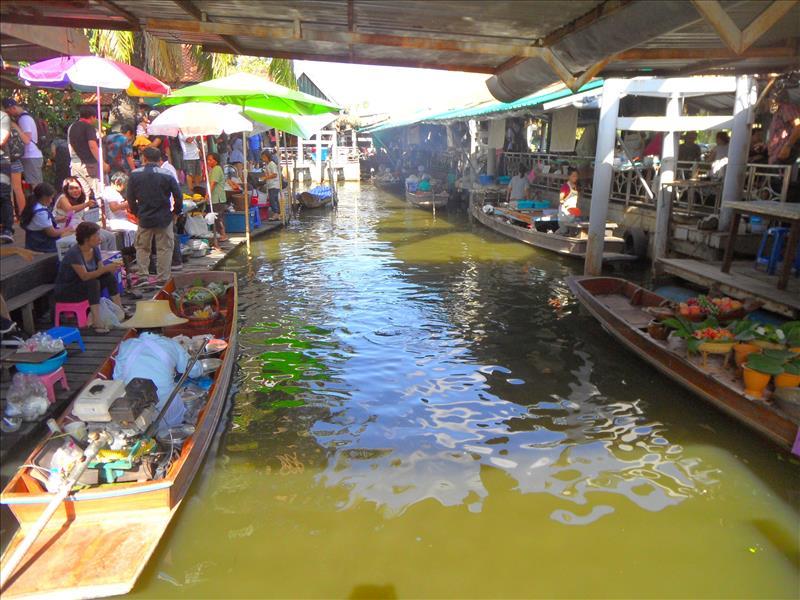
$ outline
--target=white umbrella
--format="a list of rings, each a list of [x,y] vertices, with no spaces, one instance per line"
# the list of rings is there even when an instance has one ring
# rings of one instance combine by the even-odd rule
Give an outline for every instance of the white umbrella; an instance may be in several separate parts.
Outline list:
[[[211,103],[191,102],[168,108],[152,121],[148,128],[148,134],[157,135],[175,136],[182,134],[187,137],[200,136],[201,140],[202,161],[206,180],[206,190],[211,214],[216,218],[213,205],[210,196],[210,186],[206,156],[205,143],[201,136],[211,135],[230,134],[241,132],[248,132],[253,130],[253,124],[239,113],[238,107],[227,106]],[[247,243],[249,248],[249,213],[247,209],[245,213],[246,233]],[[213,230],[215,245],[216,243],[216,226]]]

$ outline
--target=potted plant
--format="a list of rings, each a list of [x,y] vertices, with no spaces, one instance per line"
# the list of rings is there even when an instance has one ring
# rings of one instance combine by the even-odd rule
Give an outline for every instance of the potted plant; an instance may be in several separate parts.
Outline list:
[[[783,373],[783,360],[765,353],[770,351],[767,350],[761,353],[756,353],[750,354],[743,366],[743,376],[745,392],[748,395],[757,398],[762,398],[765,390],[773,376]]]
[[[767,324],[760,324],[753,329],[754,337],[752,343],[763,349],[780,350],[786,348],[786,335],[782,328]]]
[[[755,329],[758,325],[755,321],[741,320],[734,323],[730,326],[734,334],[735,343],[733,348],[735,356],[735,363],[737,367],[741,367],[747,359],[749,355],[762,350],[754,341],[756,338]]]
[[[790,350],[796,354],[800,354],[800,321],[791,321],[781,325],[781,329],[784,333],[786,337],[786,343]]]
[[[788,353],[792,356],[783,364],[783,372],[775,376],[775,388],[793,388],[800,387],[800,355],[790,352]]]

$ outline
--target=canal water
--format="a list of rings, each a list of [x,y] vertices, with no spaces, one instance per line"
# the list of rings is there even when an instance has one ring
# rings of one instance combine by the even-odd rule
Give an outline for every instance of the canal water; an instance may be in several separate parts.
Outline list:
[[[619,346],[571,297],[563,280],[582,265],[501,237],[458,213],[429,214],[369,185],[342,187],[338,211],[308,211],[285,230],[255,242],[250,257],[242,251],[226,264],[239,275],[242,320],[239,381],[223,431],[184,504],[135,590],[134,597],[419,598],[595,597],[600,598],[791,598],[800,590],[799,507],[800,465],[772,445],[683,390]]]

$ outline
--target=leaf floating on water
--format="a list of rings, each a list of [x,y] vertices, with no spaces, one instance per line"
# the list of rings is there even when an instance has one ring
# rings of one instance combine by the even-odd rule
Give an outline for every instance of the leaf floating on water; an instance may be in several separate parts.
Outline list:
[[[274,408],[291,408],[305,405],[305,401],[298,399],[286,399],[284,400],[279,400],[271,403],[270,406]]]

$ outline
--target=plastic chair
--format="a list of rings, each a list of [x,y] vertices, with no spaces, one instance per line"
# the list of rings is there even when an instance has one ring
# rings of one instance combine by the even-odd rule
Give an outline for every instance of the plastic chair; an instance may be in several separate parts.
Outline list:
[[[56,400],[54,387],[56,382],[60,382],[61,386],[64,391],[69,391],[69,387],[66,375],[63,367],[60,367],[51,373],[43,375],[36,375],[44,385],[46,387],[49,401],[52,405]]]
[[[87,326],[89,321],[88,317],[90,310],[90,305],[88,300],[74,303],[57,302],[55,306],[55,312],[54,323],[56,327],[60,327],[60,319],[62,314],[73,314],[76,316],[78,328],[82,328]]]
[[[74,327],[55,327],[45,331],[48,335],[56,339],[61,339],[65,346],[71,343],[77,343],[82,352],[86,351],[79,329]]]
[[[786,238],[790,229],[783,227],[773,227],[768,229],[763,235],[759,247],[755,261],[755,267],[757,270],[759,266],[765,266],[767,274],[774,275],[776,272],[778,264],[781,260]],[[770,246],[770,239],[773,240]]]

